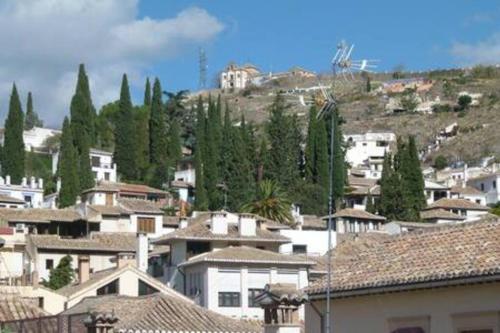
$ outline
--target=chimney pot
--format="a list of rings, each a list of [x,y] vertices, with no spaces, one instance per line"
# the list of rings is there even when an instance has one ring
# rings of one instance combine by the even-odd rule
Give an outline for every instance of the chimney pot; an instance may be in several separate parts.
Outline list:
[[[30,178],[30,188],[35,189],[36,187],[36,180],[34,176],[33,176],[31,177]]]
[[[10,175],[6,175],[6,185],[11,185],[11,179]]]
[[[133,253],[119,253],[117,256],[117,267],[120,268],[127,266],[127,265],[136,266],[136,261]]]
[[[217,234],[227,235],[228,231],[227,214],[226,212],[215,212],[211,214],[211,229],[212,233]]]
[[[239,216],[238,225],[238,229],[241,236],[255,236],[256,234],[257,225],[256,220],[254,216],[250,214],[240,214]]]
[[[26,187],[27,185],[27,179],[26,177],[22,177],[22,181],[21,183],[22,187]]]
[[[136,252],[136,258],[137,268],[142,271],[146,273],[148,266],[148,252],[149,246],[147,234],[142,232],[138,232],[140,233],[137,233]]]

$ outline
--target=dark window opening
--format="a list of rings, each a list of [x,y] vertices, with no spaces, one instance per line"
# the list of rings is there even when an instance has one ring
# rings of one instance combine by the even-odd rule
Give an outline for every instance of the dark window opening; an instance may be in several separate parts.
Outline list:
[[[54,262],[53,259],[47,259],[46,261],[46,265],[45,265],[47,270],[51,270],[54,266]]]
[[[248,289],[248,306],[251,307],[260,307],[260,305],[259,304],[255,302],[255,298],[263,292],[263,289],[251,288],[253,289]]]
[[[293,254],[307,254],[307,245],[294,245],[292,246],[293,250]]]
[[[205,253],[211,251],[211,247],[209,242],[196,242],[188,241],[187,244],[187,251],[186,249],[188,259],[196,255]]]
[[[238,292],[219,292],[218,297],[219,295],[219,307],[240,307],[240,293]]]
[[[104,295],[113,294],[117,294],[119,289],[119,279],[117,279],[98,289],[97,290],[97,295]]]
[[[159,292],[157,289],[144,282],[141,280],[139,280],[138,290],[138,294],[139,296],[148,295]]]

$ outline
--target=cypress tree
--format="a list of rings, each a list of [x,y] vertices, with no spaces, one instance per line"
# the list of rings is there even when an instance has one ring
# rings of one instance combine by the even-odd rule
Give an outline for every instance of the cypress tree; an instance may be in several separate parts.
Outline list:
[[[334,145],[333,168],[333,192],[334,208],[339,209],[342,198],[343,198],[347,175],[347,170],[345,162],[345,155],[341,125],[342,121],[340,117],[337,108],[325,120],[327,125],[328,133],[328,146],[330,152],[330,138],[331,132],[330,128],[332,122],[330,117],[334,117],[333,121],[334,131],[334,140],[333,145]]]
[[[313,106],[310,110],[306,143],[305,158],[306,162],[305,171],[306,178],[310,183],[319,184],[327,191],[328,189],[328,148],[326,127],[324,121],[317,119],[317,112],[315,107]]]
[[[60,158],[59,160],[58,171],[61,181],[61,189],[59,195],[59,207],[62,208],[73,205],[79,192],[80,184],[79,186],[78,167],[78,158],[76,149],[73,142],[72,132],[69,120],[65,117],[63,124],[61,139]]]
[[[88,77],[86,73],[84,65],[80,64],[79,69],[77,83],[73,99],[77,98],[83,100],[71,104],[71,122],[74,138],[78,151],[81,152],[81,140],[80,136],[83,130],[86,132],[92,146],[97,142],[96,133],[96,120],[97,118],[96,111],[93,105],[89,85]],[[82,96],[76,97],[79,93]]]
[[[5,123],[4,146],[2,150],[2,174],[5,176],[10,175],[12,184],[19,184],[24,176],[25,174],[25,149],[23,139],[24,116],[16,86],[15,83],[13,86],[9,104],[9,111]]]
[[[168,137],[168,147],[167,147],[169,163],[170,166],[175,167],[182,157],[182,148],[179,123],[176,121],[172,121],[169,128]]]
[[[217,110],[215,105],[210,96],[209,95],[208,117],[207,119],[205,137],[206,141],[205,143],[206,153],[203,157],[204,172],[205,182],[210,210],[216,210],[221,208],[221,192],[217,185],[221,182],[221,177],[219,168],[220,164],[220,145],[222,137],[221,135],[220,120],[217,119]]]
[[[373,200],[373,198],[370,192],[369,192],[367,197],[367,201],[365,210],[370,213],[375,214],[376,214],[376,209],[375,204]]]
[[[167,136],[165,114],[163,109],[162,96],[162,90],[160,82],[157,77],[154,82],[152,99],[150,112],[149,129],[149,144],[150,162],[155,165],[158,165],[166,159]]]
[[[420,166],[416,144],[414,136],[410,136],[407,143],[404,148],[400,155],[400,169],[399,171],[403,186],[404,191],[403,192],[405,215],[402,219],[409,221],[418,221],[420,218],[420,211],[425,208],[426,202],[424,191],[425,184]]]
[[[270,117],[266,127],[266,131],[270,146],[268,155],[267,164],[265,167],[265,178],[270,178],[277,182],[280,187],[286,189],[293,188],[300,178],[299,166],[300,154],[300,144],[297,143],[300,132],[296,127],[297,123],[293,118],[285,113],[287,108],[284,98],[279,93],[271,106]]]
[[[82,191],[93,187],[95,183],[94,178],[91,167],[90,160],[90,148],[89,141],[87,134],[83,133],[81,137],[81,152],[79,156],[79,166],[78,173],[80,178],[79,183],[80,187],[79,190]]]
[[[114,159],[117,164],[119,174],[128,180],[132,180],[136,179],[138,174],[136,162],[137,154],[137,141],[135,136],[133,135],[137,129],[134,123],[134,116],[127,76],[123,74],[120,93],[119,108],[116,119],[115,130],[115,144]]]
[[[146,81],[145,87],[144,98],[144,105],[149,106],[150,106],[152,101],[151,98],[151,89],[150,85],[149,76]]]
[[[203,211],[208,209],[208,201],[204,178],[204,169],[203,158],[205,154],[205,144],[206,120],[201,95],[198,100],[196,111],[196,117],[195,136],[196,140],[195,145],[195,171],[196,175],[195,182],[195,204],[194,202],[195,209]]]
[[[142,106],[137,106],[133,108],[134,118],[135,134],[134,136],[136,141],[135,146],[136,144],[136,166],[139,180],[146,180],[148,172],[150,156],[149,158],[149,118],[150,110],[149,106]]]
[[[32,93],[30,92],[28,93],[27,102],[27,106],[24,127],[25,130],[29,130],[33,128],[34,127],[43,127],[43,121],[40,120],[37,113],[34,112],[33,107]]]
[[[391,154],[387,153],[384,157],[384,160],[382,174],[380,182],[380,193],[381,191],[379,202],[379,213],[391,220],[400,220],[404,215],[403,194],[401,181],[399,173],[394,170],[392,158]]]

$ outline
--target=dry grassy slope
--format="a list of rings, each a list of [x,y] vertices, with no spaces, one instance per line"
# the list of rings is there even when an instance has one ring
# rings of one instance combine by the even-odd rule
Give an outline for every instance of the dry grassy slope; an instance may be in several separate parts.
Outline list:
[[[362,133],[368,131],[392,131],[401,136],[415,135],[420,146],[424,146],[432,142],[435,135],[443,128],[455,122],[459,124],[461,131],[457,137],[445,143],[439,151],[430,156],[430,160],[438,154],[442,154],[453,160],[460,160],[473,161],[485,156],[493,154],[500,158],[500,76],[493,79],[481,79],[467,78],[463,80],[448,77],[452,82],[452,90],[455,95],[461,91],[480,92],[485,95],[479,107],[472,108],[461,118],[457,112],[436,113],[431,115],[417,114],[386,114],[384,109],[385,101],[381,95],[370,95],[363,92],[364,83],[360,81],[353,83],[343,84],[338,88],[341,92],[340,105],[340,112],[346,121],[344,128],[344,133]],[[318,84],[317,80],[301,81],[280,82],[270,87],[252,91],[250,95],[245,97],[242,93],[227,94],[223,95],[234,112],[234,116],[238,117],[243,113],[246,119],[257,124],[262,124],[268,117],[269,113],[268,108],[274,98],[273,93],[296,87],[305,87]],[[297,96],[287,95],[286,98],[290,105],[290,112],[297,113],[306,128],[308,108],[301,105]],[[436,83],[427,96],[433,99],[438,95],[444,100],[442,88],[443,77],[436,77]],[[374,87],[388,77],[379,75],[372,80]],[[496,94],[498,101],[487,97],[491,94]],[[330,81],[328,77],[320,78],[325,84]]]

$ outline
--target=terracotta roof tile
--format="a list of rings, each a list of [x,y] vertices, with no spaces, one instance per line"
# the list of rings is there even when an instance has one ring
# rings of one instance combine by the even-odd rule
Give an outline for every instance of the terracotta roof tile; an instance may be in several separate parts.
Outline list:
[[[115,232],[111,233],[101,232],[94,232],[96,233],[91,233],[90,238],[66,239],[56,235],[28,235],[27,238],[31,243],[39,249],[56,250],[69,250],[113,252],[135,252],[136,241],[136,237],[135,233],[123,233]]]
[[[24,204],[25,204],[25,201],[18,199],[8,195],[2,194],[0,194],[0,202],[7,203]]]
[[[201,307],[193,303],[165,295],[156,293],[151,295],[136,297],[111,295],[85,298],[84,300],[63,313],[66,314],[87,313],[89,309],[93,312],[109,312],[113,310],[115,315],[119,319],[115,327],[117,331],[147,332],[151,331],[186,332],[199,332],[214,333],[218,332],[233,333],[258,333],[263,332],[260,323],[252,323],[234,319],[221,315]]]
[[[97,213],[106,216],[112,216],[129,215],[130,211],[118,206],[98,205],[89,205],[88,207]]]
[[[46,316],[49,314],[37,306],[34,302],[38,302],[38,299],[33,299],[33,301],[23,298],[19,295],[4,295],[0,297],[0,322],[16,320],[30,319],[37,318],[42,316]]]
[[[429,210],[423,211],[419,214],[422,220],[443,219],[454,220],[462,221],[466,219],[465,217],[458,215],[443,209],[433,209]]]
[[[315,262],[301,256],[288,255],[270,251],[245,246],[235,247],[230,246],[226,248],[209,252],[195,256],[180,265],[181,266],[189,266],[197,263],[208,262],[231,263],[253,263],[272,264],[295,265],[302,265],[306,266],[315,264]]]
[[[36,208],[16,209],[12,209],[0,208],[0,219],[3,219],[9,222],[29,222],[48,223],[52,221],[63,222],[71,222],[84,219],[76,210],[68,208],[66,209],[44,209]]]
[[[485,193],[480,191],[473,187],[469,186],[464,187],[462,186],[455,186],[451,188],[451,193],[456,193],[464,195],[475,195],[479,196],[486,195]]]
[[[331,289],[333,297],[340,297],[350,293],[361,294],[375,292],[381,288],[418,288],[419,284],[427,282],[435,283],[452,281],[457,279],[478,278],[496,275],[500,275],[500,221],[491,222],[476,222],[448,225],[386,238],[379,241],[352,241],[339,244],[333,253],[333,268]],[[310,285],[307,289],[309,294],[323,294],[327,287],[327,279],[325,277]]]
[[[367,212],[363,210],[350,208],[346,208],[339,211],[333,215],[334,218],[343,217],[357,218],[360,219],[370,220],[385,221],[386,219],[385,217],[377,215]],[[328,219],[328,215],[322,218],[324,219]]]
[[[123,209],[136,213],[157,214],[163,214],[163,211],[159,208],[161,207],[158,203],[148,200],[139,199],[131,198],[121,198],[117,201]]]
[[[452,209],[456,209],[477,210],[481,210],[488,211],[489,208],[468,200],[464,199],[456,199],[442,198],[428,206],[423,210],[437,209],[435,208]]]

